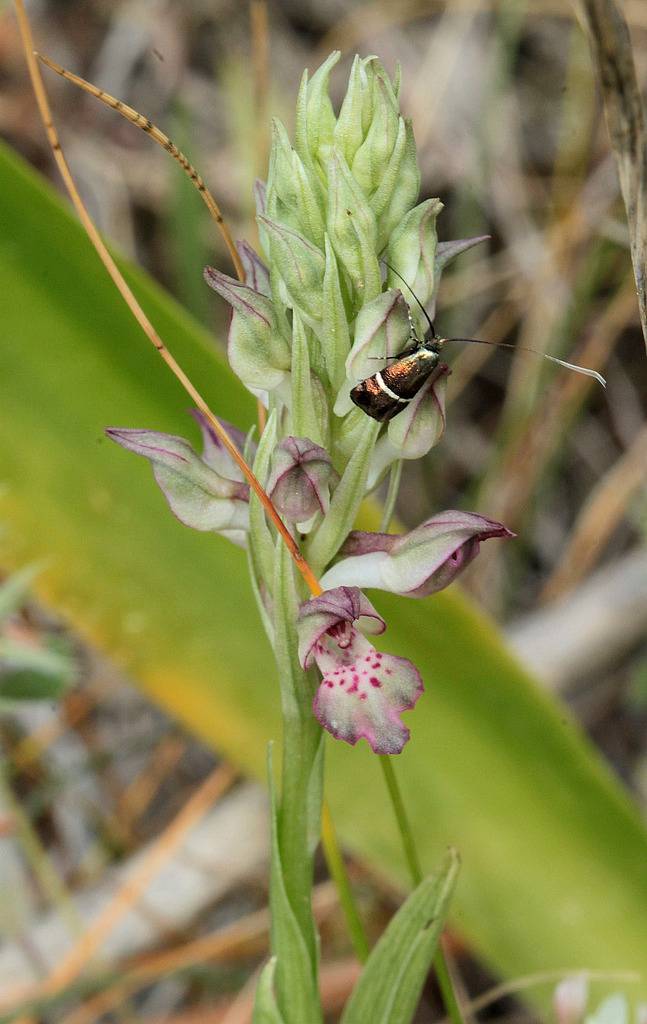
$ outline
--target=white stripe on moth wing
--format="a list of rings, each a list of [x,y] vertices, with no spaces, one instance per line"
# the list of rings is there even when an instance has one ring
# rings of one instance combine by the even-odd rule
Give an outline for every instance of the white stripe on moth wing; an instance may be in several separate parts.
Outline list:
[[[383,379],[380,370],[375,375],[375,379],[382,391],[398,403],[407,404],[413,399],[410,398],[403,398],[394,393],[385,383]]]

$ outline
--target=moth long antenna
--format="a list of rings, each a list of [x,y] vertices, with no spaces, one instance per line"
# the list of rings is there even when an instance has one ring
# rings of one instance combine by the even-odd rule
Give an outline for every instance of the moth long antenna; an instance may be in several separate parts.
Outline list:
[[[563,367],[583,375],[595,379],[602,387],[606,388],[606,380],[600,373],[592,369],[571,363],[547,353],[527,347],[507,343],[487,341],[482,339],[464,338],[449,338],[447,339],[441,339],[442,343],[451,342],[461,342],[488,345],[494,347],[502,347],[516,351],[520,351],[536,355],[542,357]]]
[[[434,325],[426,309],[404,277],[389,263],[384,258],[382,261],[386,267],[394,273],[405,285],[422,311],[427,321],[433,338],[437,337],[436,336]]]
[[[243,267],[232,237],[219,206],[200,175],[185,155],[170,138],[147,118],[125,103],[77,75],[69,71],[45,55],[34,51],[39,60],[63,78],[77,86],[120,114],[127,120],[147,134],[175,159],[202,197],[223,238],[240,281],[245,280]]]

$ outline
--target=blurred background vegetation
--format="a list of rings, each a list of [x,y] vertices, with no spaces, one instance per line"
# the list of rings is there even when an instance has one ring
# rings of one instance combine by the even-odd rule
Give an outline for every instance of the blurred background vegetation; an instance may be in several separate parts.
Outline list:
[[[440,508],[467,507],[502,521],[520,534],[516,543],[487,545],[462,581],[477,603],[496,619],[539,684],[568,704],[644,815],[647,808],[647,364],[639,324],[625,217],[586,38],[567,0],[423,0],[363,4],[339,0],[276,0],[265,5],[212,0],[40,1],[29,6],[39,47],[58,61],[133,106],[167,131],[207,179],[237,236],[255,240],[251,185],[266,165],[270,114],[290,123],[300,75],[337,47],[344,55],[331,87],[340,98],[353,53],[378,53],[388,69],[403,65],[402,110],[413,119],[422,173],[421,198],[439,195],[446,207],[439,221],[440,240],[488,233],[491,240],[461,258],[443,280],[437,319],[440,332],[520,343],[599,369],[608,379],[608,390],[528,356],[474,346],[453,352],[447,436],[427,458],[406,466],[397,514],[410,527]],[[48,975],[58,946],[74,936],[81,951],[66,977],[65,999],[43,1003],[33,1019],[59,1021],[246,1022],[255,970],[266,948],[264,804],[255,784],[238,784],[224,800],[235,772],[179,723],[200,724],[182,680],[165,682],[163,700],[179,717],[169,717],[137,692],[137,655],[125,658],[131,677],[123,679],[117,630],[99,652],[80,609],[90,599],[82,588],[62,604],[53,603],[13,602],[4,629],[5,684],[0,735],[4,764],[0,791],[1,991]],[[228,314],[202,282],[205,262],[228,270],[228,259],[197,195],[174,163],[137,130],[48,72],[47,83],[65,150],[84,198],[116,250],[151,273],[224,348]],[[0,132],[11,147],[59,187],[28,82],[11,5],[0,9]],[[317,898],[324,939],[324,993],[333,1020],[357,974],[322,863]],[[62,701],[13,702],[11,652],[18,643],[50,653],[61,643],[76,657],[53,674]],[[397,891],[383,864],[356,855],[352,872],[375,935],[396,903]],[[493,985],[492,963],[506,963],[500,948],[478,957],[458,926],[451,938],[458,970],[471,998]],[[10,494],[3,575],[36,550],[31,519],[18,520]],[[647,3],[625,1],[639,81],[647,81]],[[108,920],[100,981],[84,982],[84,967],[96,950],[82,945],[103,913]],[[251,410],[241,395],[215,393],[211,404],[244,425]],[[488,1015],[531,1019],[535,1010],[509,999],[491,1004]],[[42,233],[54,283],[65,238]],[[23,380],[3,383],[27,404],[46,401]],[[228,720],[222,750],[253,740]],[[431,981],[419,1021],[430,1020],[438,1009]],[[49,453],[40,450],[23,472],[44,474]],[[183,429],[178,417],[124,425]],[[98,591],[112,568],[97,557],[93,564]],[[556,969],[590,964],[555,961],[548,950],[536,960]],[[166,387],[149,369],[138,390]],[[258,750],[238,761],[262,760],[263,729],[257,729]],[[52,553],[75,561],[75,549],[52,544]],[[46,360],[51,349],[46,333],[34,360]],[[136,646],[139,622],[120,624]],[[17,210],[14,233],[36,210]],[[256,626],[240,620],[238,646]],[[88,544],[80,517],[76,539],[80,552]],[[482,914],[497,914],[484,896]],[[25,1019],[8,1008],[5,1020]],[[98,485],[93,508],[105,500]],[[69,628],[82,620],[84,636]]]

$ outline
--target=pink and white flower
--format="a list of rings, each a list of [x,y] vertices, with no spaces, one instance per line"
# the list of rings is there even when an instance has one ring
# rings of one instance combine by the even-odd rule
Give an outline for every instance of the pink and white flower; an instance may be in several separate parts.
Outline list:
[[[409,738],[409,730],[401,721],[400,714],[414,706],[423,691],[422,679],[416,667],[407,659],[377,651],[362,633],[380,634],[387,628],[384,620],[357,587],[339,587],[325,592],[301,605],[298,625],[300,662],[305,669],[316,663],[323,677],[313,702],[313,711],[320,724],[335,737],[354,745],[363,736],[376,754],[399,754]]]
[[[414,529],[402,535],[356,531],[350,534],[341,551],[343,557],[324,574],[322,582],[323,587],[341,587],[350,584],[361,587],[376,588],[410,597],[426,597],[448,586],[456,577],[477,555],[482,541],[492,538],[508,538],[514,536],[504,525],[477,514],[455,510],[448,510],[431,517]]]

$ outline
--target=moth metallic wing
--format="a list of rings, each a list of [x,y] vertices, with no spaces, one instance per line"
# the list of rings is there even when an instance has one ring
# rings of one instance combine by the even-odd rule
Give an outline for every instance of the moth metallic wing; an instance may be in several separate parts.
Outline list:
[[[423,342],[402,353],[395,362],[357,384],[350,392],[351,400],[368,415],[380,422],[386,422],[404,410],[418,393],[440,363],[440,340],[427,334]]]

